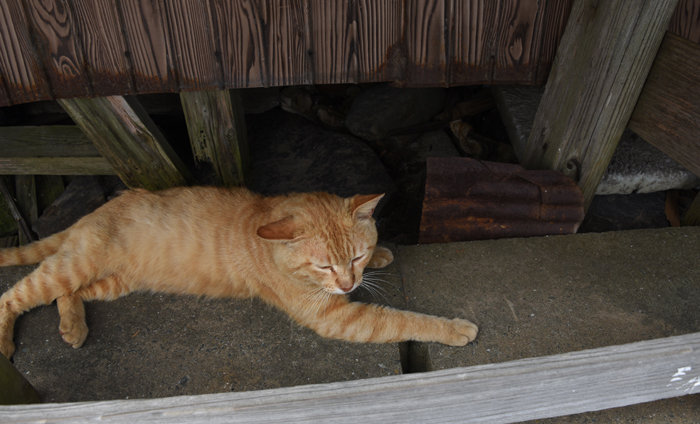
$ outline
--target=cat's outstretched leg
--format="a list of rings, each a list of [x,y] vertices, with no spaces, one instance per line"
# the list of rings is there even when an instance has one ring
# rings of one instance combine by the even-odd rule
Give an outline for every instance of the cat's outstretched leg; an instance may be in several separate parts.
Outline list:
[[[13,335],[14,323],[19,315],[37,306],[49,304],[59,297],[73,292],[88,279],[84,272],[79,276],[72,272],[74,268],[65,265],[60,259],[54,256],[47,259],[34,271],[17,283],[0,297],[0,352],[10,359],[14,351]],[[66,269],[72,270],[67,272]]]
[[[392,252],[388,248],[377,246],[374,251],[372,257],[368,263],[366,267],[369,268],[383,268],[387,266],[392,262],[394,258]]]
[[[85,321],[85,313],[83,301],[98,300],[112,300],[129,293],[131,289],[123,283],[121,279],[115,275],[112,275],[96,281],[89,285],[81,288],[74,293],[62,296],[57,299],[58,308],[61,319],[59,327],[59,331],[62,336],[63,340],[74,348],[79,348],[84,342],[88,333],[88,328]]]

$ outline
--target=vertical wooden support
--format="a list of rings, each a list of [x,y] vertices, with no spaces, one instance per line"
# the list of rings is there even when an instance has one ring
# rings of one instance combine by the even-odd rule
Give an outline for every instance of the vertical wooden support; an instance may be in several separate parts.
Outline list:
[[[34,240],[31,231],[31,226],[38,218],[38,211],[36,191],[36,181],[34,175],[19,175],[14,178],[16,183],[15,187],[17,202],[17,206],[20,214],[26,222],[28,228],[30,232],[28,236],[21,228],[19,231],[19,237],[20,245],[24,245],[28,244]]]
[[[520,162],[528,169],[559,169],[575,180],[584,194],[585,204],[589,205],[636,103],[678,0],[641,0],[632,2],[623,0],[576,0],[573,7],[527,144]]]
[[[221,184],[228,187],[243,185],[249,162],[247,134],[244,115],[239,92],[235,90],[211,90],[207,91],[185,92],[180,93],[183,110],[186,118],[190,141],[197,166],[212,166]]]
[[[110,97],[65,99],[57,100],[60,104],[94,144],[100,153],[104,156],[127,186],[132,188],[141,187],[150,190],[158,190],[193,183],[194,179],[140,104],[133,96],[108,96]]]
[[[686,214],[682,222],[682,226],[700,226],[700,192],[695,198],[689,209]]]
[[[6,405],[29,404],[41,402],[39,394],[35,389],[12,364],[4,355],[0,354],[0,405]]]

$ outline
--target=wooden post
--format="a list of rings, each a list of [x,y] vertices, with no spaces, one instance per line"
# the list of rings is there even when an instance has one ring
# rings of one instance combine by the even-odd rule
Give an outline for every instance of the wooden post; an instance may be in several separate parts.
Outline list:
[[[528,169],[553,169],[562,171],[576,181],[584,194],[585,204],[589,205],[636,103],[678,0],[641,0],[632,2],[623,0],[576,0],[574,4],[549,77],[521,163]]]
[[[683,39],[669,32],[665,36],[628,125],[628,127],[650,143],[695,174],[700,176],[700,139],[698,135],[700,128],[700,78],[698,72],[700,68],[700,44]]]
[[[0,354],[0,405],[6,405],[29,404],[41,402],[39,394],[34,388],[3,354]]]
[[[150,190],[158,190],[193,183],[194,179],[140,104],[133,96],[108,96],[110,97],[63,99],[57,100],[114,169],[128,187],[141,187]]]
[[[55,126],[34,126],[0,127],[0,174],[11,175],[114,175],[115,171],[78,126],[72,125],[57,125]]]
[[[215,171],[220,183],[228,187],[243,185],[248,166],[248,146],[244,115],[238,90],[210,90],[208,91],[182,92],[180,95],[183,109],[187,123],[190,141],[197,166],[211,166]]]

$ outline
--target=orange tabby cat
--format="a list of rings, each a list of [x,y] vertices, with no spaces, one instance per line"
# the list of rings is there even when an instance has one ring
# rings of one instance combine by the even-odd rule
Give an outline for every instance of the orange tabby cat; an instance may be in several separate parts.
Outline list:
[[[0,250],[0,266],[42,263],[39,267],[0,297],[0,351],[10,359],[14,351],[13,329],[16,318],[29,309],[56,300],[60,317],[59,330],[65,342],[76,348],[82,345],[88,333],[83,302],[96,299],[111,300],[135,290],[244,298],[256,296],[283,310],[299,323],[326,337],[360,342],[435,341],[451,345],[464,345],[475,338],[478,330],[471,322],[460,319],[447,319],[369,304],[350,302],[345,295],[361,284],[364,267],[381,268],[392,262],[394,256],[388,249],[376,246],[377,232],[371,215],[382,195],[359,195],[348,199],[324,193],[302,194],[266,198],[246,190],[197,187],[172,189],[159,192],[140,190],[127,191],[79,221],[67,230],[25,247]]]

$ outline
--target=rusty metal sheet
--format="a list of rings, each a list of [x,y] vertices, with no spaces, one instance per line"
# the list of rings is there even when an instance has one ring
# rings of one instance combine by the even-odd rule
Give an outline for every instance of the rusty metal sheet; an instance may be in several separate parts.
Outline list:
[[[461,241],[576,233],[585,215],[583,195],[574,181],[557,171],[539,170],[529,171],[517,165],[482,161],[460,157],[456,158],[428,158],[426,188],[420,228],[419,244]]]

